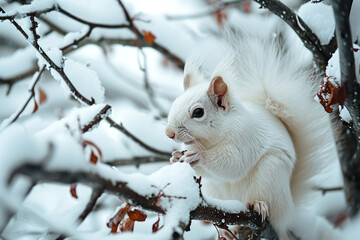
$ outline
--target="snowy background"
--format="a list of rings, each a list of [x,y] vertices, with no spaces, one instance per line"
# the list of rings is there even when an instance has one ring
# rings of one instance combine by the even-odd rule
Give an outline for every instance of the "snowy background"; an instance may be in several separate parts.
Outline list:
[[[155,42],[141,42],[130,28],[94,27],[88,37],[75,46],[67,47],[87,33],[91,26],[72,19],[55,10],[35,19],[38,23],[37,32],[40,36],[38,43],[56,66],[62,66],[65,73],[78,91],[88,99],[94,98],[96,104],[88,106],[72,95],[67,84],[62,78],[29,43],[34,41],[29,17],[22,18],[22,14],[48,8],[56,4],[73,15],[88,22],[110,25],[128,24],[125,14],[117,0],[35,0],[29,5],[22,5],[16,1],[9,2],[0,0],[0,5],[6,12],[0,16],[13,15],[29,37],[28,41],[9,21],[0,21],[0,219],[1,239],[54,239],[62,233],[73,239],[102,239],[106,237],[120,239],[159,239],[168,238],[179,221],[188,221],[182,214],[197,205],[199,200],[197,184],[192,180],[193,170],[189,167],[178,164],[169,166],[167,153],[182,147],[165,136],[164,132],[166,116],[174,99],[182,93],[183,85],[182,65],[196,44],[202,40],[218,36],[223,25],[229,23],[257,34],[272,35],[276,29],[281,28],[287,44],[295,48],[304,48],[300,40],[280,18],[271,14],[254,2],[241,1],[229,4],[224,8],[219,0],[192,0],[135,0],[123,2],[137,29],[146,36],[150,32],[155,38]],[[135,223],[134,233],[109,234],[111,230],[107,224],[120,207],[124,207],[122,200],[111,194],[103,194],[92,213],[78,226],[77,219],[85,207],[91,195],[91,187],[79,183],[76,187],[76,199],[70,192],[70,185],[40,182],[31,188],[32,179],[18,175],[9,184],[8,179],[16,168],[27,162],[44,165],[45,170],[86,171],[97,174],[113,181],[127,181],[132,188],[145,195],[156,194],[154,187],[166,188],[166,195],[187,196],[186,201],[182,199],[172,199],[168,214],[160,217],[160,225],[166,226],[152,236],[152,227],[159,215],[148,211],[147,221]],[[285,4],[297,11],[299,15],[319,37],[322,44],[327,44],[333,36],[335,26],[331,7],[324,3],[307,3],[301,7],[301,1],[285,0]],[[360,227],[360,221],[348,222],[339,220],[346,209],[343,192],[328,192],[323,197],[319,190],[318,196],[309,207],[311,211],[325,216],[349,236],[354,236],[356,228]],[[111,111],[106,111],[101,117],[108,116],[146,144],[164,153],[160,155],[147,150],[104,120],[82,135],[82,130],[107,105],[111,105]],[[213,225],[193,220],[190,232],[185,232],[185,239],[215,239],[217,235]],[[328,167],[329,180],[320,187],[336,187],[342,185],[338,162]],[[360,35],[359,18],[360,2],[355,0],[351,17],[353,38],[357,40]],[[333,58],[327,72],[333,76],[339,76],[338,60]],[[240,203],[230,202],[226,209],[230,211],[244,210]],[[311,61],[311,52],[301,56],[307,61]],[[142,158],[150,162],[139,164],[138,158]],[[93,158],[99,159],[96,164],[88,163]],[[38,80],[39,72],[45,65],[44,70]],[[50,150],[51,159],[45,159]],[[146,46],[139,50],[138,44]]]

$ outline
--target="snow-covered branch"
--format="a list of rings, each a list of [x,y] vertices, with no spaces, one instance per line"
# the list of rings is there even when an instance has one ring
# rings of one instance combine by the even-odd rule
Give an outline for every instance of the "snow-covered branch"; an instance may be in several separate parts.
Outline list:
[[[66,73],[64,67],[55,63],[49,56],[42,48],[38,43],[37,39],[30,41],[28,36],[22,28],[18,25],[14,19],[15,16],[9,15],[7,19],[9,19],[20,31],[23,35],[34,47],[38,52],[45,60],[50,68],[54,69],[61,77],[64,81],[75,98],[80,100],[81,102],[91,106],[91,105],[95,104],[95,100],[92,96],[90,100],[81,93],[77,89],[72,82]],[[161,155],[170,156],[170,153],[162,151],[148,145],[132,134],[121,124],[116,123],[114,120],[109,117],[105,118],[110,124],[113,127],[119,130],[129,137],[141,146],[148,150]],[[95,27],[99,26],[104,27],[102,24],[89,23],[89,27]],[[119,25],[105,25],[110,28],[114,27],[115,28],[124,27]],[[61,59],[60,62],[64,61],[60,55]],[[130,24],[133,29],[135,27],[131,24]],[[78,21],[80,19],[74,18]],[[84,19],[83,22],[87,22]]]
[[[268,221],[262,222],[259,214],[255,212],[251,212],[241,207],[231,209],[231,201],[225,202],[217,201],[210,203],[205,199],[201,195],[200,181],[195,179],[190,175],[193,174],[191,167],[186,164],[175,164],[161,170],[161,173],[165,172],[182,171],[185,175],[179,179],[176,177],[170,179],[162,178],[161,185],[154,185],[152,181],[160,173],[147,177],[139,175],[132,177],[124,175],[103,166],[99,169],[94,169],[90,171],[52,170],[46,169],[46,165],[41,164],[26,163],[17,167],[11,175],[10,180],[18,174],[25,175],[37,182],[51,182],[69,184],[83,184],[88,185],[94,189],[90,200],[86,208],[79,218],[83,220],[93,208],[96,201],[102,193],[102,192],[120,197],[134,206],[141,206],[142,209],[156,212],[162,214],[169,214],[180,205],[189,207],[183,209],[179,220],[184,218],[189,220],[183,222],[187,225],[192,220],[196,220],[209,221],[219,226],[230,225],[239,225],[249,227],[258,237],[267,228],[271,228]],[[197,192],[179,189],[176,187],[181,185],[183,181],[190,185],[190,188],[197,188]],[[146,193],[142,193],[139,189],[138,185],[140,182],[151,190]]]
[[[318,37],[306,23],[291,9],[278,0],[253,0],[260,4],[260,6],[268,9],[287,23],[294,31],[299,37],[302,41],[306,48],[308,48],[312,53],[315,61],[321,70],[326,67],[327,63],[331,56],[331,52],[325,47],[327,46],[322,46],[320,41]]]

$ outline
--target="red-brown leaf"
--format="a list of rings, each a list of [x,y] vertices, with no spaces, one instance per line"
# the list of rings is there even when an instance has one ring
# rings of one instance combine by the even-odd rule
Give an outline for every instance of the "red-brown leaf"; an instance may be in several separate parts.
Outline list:
[[[158,220],[153,224],[152,228],[152,232],[155,233],[163,227],[162,225],[159,229],[160,216],[158,216]]]
[[[134,221],[145,221],[147,217],[147,215],[143,212],[139,210],[135,209],[133,210],[127,212],[127,213],[130,219]]]
[[[129,218],[127,218],[120,228],[120,231],[123,232],[130,231],[131,233],[134,229],[134,224],[135,222]]]
[[[45,92],[40,88],[38,88],[39,94],[39,102],[40,106],[42,104],[47,100],[47,96]]]
[[[90,161],[91,163],[96,164],[98,160],[98,157],[93,153],[95,152],[91,151]]]
[[[326,78],[326,79],[322,84],[320,90],[317,94],[318,99],[319,97],[320,103],[324,108],[326,112],[330,113],[334,110],[329,106],[336,104],[340,104],[338,105],[343,106],[346,98],[346,91],[344,86],[343,85],[339,86],[336,86],[332,84],[330,80],[328,80],[332,77],[330,76]]]
[[[144,31],[142,31],[145,41],[150,44],[153,44],[156,38],[156,36],[155,36],[149,31],[142,30]]]
[[[101,160],[103,156],[101,151],[99,147],[94,143],[88,140],[84,140],[83,143],[84,146],[90,145],[90,146],[94,147],[97,151],[100,157]]]
[[[126,214],[129,210],[130,209],[130,205],[128,203],[126,206],[122,208],[108,221],[107,226],[107,227],[111,228],[111,233],[116,233],[119,225],[120,223],[124,218]]]
[[[71,184],[70,190],[71,196],[75,198],[75,199],[79,199],[78,198],[76,190],[76,186],[78,185],[74,184],[72,186]]]
[[[33,115],[38,109],[38,105],[34,97],[34,108],[32,112]]]
[[[208,225],[213,224],[210,222],[206,221],[202,221],[203,224]]]

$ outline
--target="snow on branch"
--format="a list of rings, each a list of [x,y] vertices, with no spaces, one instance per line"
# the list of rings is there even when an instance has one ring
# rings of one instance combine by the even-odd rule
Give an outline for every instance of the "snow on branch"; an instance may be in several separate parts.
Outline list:
[[[328,59],[331,57],[331,53],[326,47],[322,46],[319,39],[308,26],[295,12],[281,2],[282,1],[275,0],[253,0],[258,3],[259,3],[261,7],[266,8],[286,22],[294,31],[299,37],[307,48],[311,51],[314,57],[315,62],[316,62],[320,69],[324,69],[327,64]]]
[[[64,169],[60,170],[54,169],[47,169],[46,164],[30,163],[25,163],[15,168],[9,179],[10,183],[12,178],[19,174],[27,176],[37,182],[51,182],[69,184],[76,184],[81,183],[89,186],[94,189],[90,200],[87,207],[79,218],[83,220],[93,207],[94,203],[103,192],[112,195],[120,197],[134,206],[141,206],[142,209],[159,213],[165,215],[165,227],[156,233],[156,237],[163,237],[163,239],[170,239],[175,229],[182,224],[187,230],[192,220],[198,220],[209,221],[216,225],[222,226],[229,225],[239,225],[249,227],[258,237],[267,228],[271,228],[268,221],[261,222],[261,217],[255,212],[251,212],[247,210],[238,203],[234,204],[234,201],[219,201],[210,203],[201,196],[201,189],[200,180],[193,177],[194,173],[193,169],[187,164],[177,163],[161,169],[148,177],[140,174],[134,175],[129,175],[118,172],[109,167],[100,164],[86,167],[88,170],[78,170]],[[180,171],[184,174],[174,174]]]
[[[15,19],[19,18],[32,17],[39,17],[47,13],[55,11],[59,12],[72,19],[89,27],[87,32],[83,36],[67,46],[62,47],[61,50],[66,50],[73,46],[78,46],[85,39],[89,37],[93,29],[96,28],[114,29],[127,28],[135,34],[136,38],[129,41],[121,39],[116,39],[116,42],[125,45],[141,47],[151,47],[157,50],[169,58],[176,65],[183,70],[184,65],[184,61],[177,56],[171,52],[165,47],[156,42],[150,44],[146,37],[134,24],[134,20],[130,15],[122,2],[118,1],[125,14],[128,23],[123,24],[107,24],[91,22],[78,17],[63,8],[57,4],[47,8],[43,9],[38,9],[34,11],[25,12],[23,11],[18,11],[11,14],[6,14],[4,10],[0,11],[4,14],[0,16],[0,21],[10,20],[14,25]],[[19,25],[15,23],[15,25],[18,29],[28,39],[26,32],[21,29]],[[110,42],[106,38],[102,38],[96,42]],[[56,30],[60,28],[53,23],[51,23]],[[49,20],[45,22],[50,23]]]
[[[51,70],[53,75],[56,79],[62,79],[69,89],[73,96],[81,102],[85,104],[90,106],[96,103],[94,97],[86,97],[76,88],[66,72],[66,64],[68,61],[69,71],[74,71],[69,69],[79,69],[79,66],[75,62],[73,63],[71,59],[64,62],[65,64],[58,64],[64,61],[64,60],[60,53],[55,52],[56,54],[50,53],[55,56],[55,59],[48,54],[51,50],[47,52],[43,50],[41,46],[38,44],[38,40],[36,36],[33,41],[32,41],[22,28],[22,27],[18,25],[14,19],[14,15],[9,15],[6,19],[10,20],[13,25],[17,26],[17,28],[22,34],[29,42],[38,52],[43,58],[48,66]],[[163,151],[157,149],[148,145],[132,134],[121,124],[116,123],[114,120],[109,117],[106,117],[107,122],[113,127],[119,130],[123,133],[141,146],[148,150],[157,154],[166,156],[170,156],[170,153]],[[37,35],[33,26],[33,32],[35,36]],[[35,25],[35,20],[33,19],[31,24]],[[95,77],[95,83],[98,82],[96,74]],[[136,29],[131,22],[130,26],[135,29]],[[4,14],[5,12],[1,7],[0,9]],[[82,79],[78,75],[77,78],[72,79]],[[82,71],[88,71],[85,67]],[[91,23],[95,26],[98,26],[98,24]],[[54,70],[58,73],[56,74],[52,71]],[[61,58],[59,60],[59,53]],[[102,89],[99,87],[95,89]],[[91,71],[89,74],[92,75]]]

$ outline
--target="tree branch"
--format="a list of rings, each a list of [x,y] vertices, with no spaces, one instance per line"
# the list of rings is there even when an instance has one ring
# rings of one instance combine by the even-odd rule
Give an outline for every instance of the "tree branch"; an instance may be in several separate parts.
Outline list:
[[[46,170],[43,165],[26,163],[16,168],[10,177],[9,183],[18,173],[29,177],[33,180],[39,182],[52,182],[70,184],[80,183],[91,187],[97,189],[98,193],[93,195],[98,195],[102,190],[106,193],[120,197],[130,202],[134,205],[139,206],[146,210],[152,211],[163,214],[166,214],[163,208],[157,205],[159,195],[144,196],[131,189],[126,182],[110,180],[104,178],[95,173],[80,171],[52,170]],[[247,212],[231,213],[220,210],[204,201],[197,207],[197,208],[190,212],[190,216],[191,220],[197,220],[210,221],[219,225],[239,225],[251,227],[254,231],[259,231],[265,229],[269,225],[268,221],[261,222],[261,216],[255,212]]]
[[[110,105],[106,105],[92,120],[91,122],[90,122],[81,129],[82,133],[83,133],[87,132],[95,127],[102,120],[107,116],[108,116],[111,110],[111,106]]]
[[[77,90],[70,80],[67,75],[66,75],[62,66],[57,66],[41,47],[36,42],[38,41],[30,41],[28,35],[23,35],[27,40],[38,52],[46,61],[50,66],[52,68],[58,72],[65,82],[73,95],[84,103],[90,106],[96,103],[93,97],[90,101]],[[114,127],[122,132],[127,136],[144,148],[154,153],[166,156],[170,156],[170,153],[158,150],[146,144],[123,127],[122,124],[118,124],[109,117],[106,117],[107,122],[109,122],[112,127]],[[15,24],[23,31],[20,31],[26,34],[20,26],[14,21],[9,20],[15,25]],[[5,12],[0,6],[0,11]]]
[[[109,117],[105,118],[110,125],[110,126],[115,128],[122,132],[123,133],[135,142],[147,150],[154,153],[164,156],[170,157],[171,155],[171,153],[159,150],[152,147],[146,144],[134,135],[129,132],[126,128],[124,128],[122,124],[117,124],[114,120]]]
[[[339,51],[341,75],[341,81],[346,89],[346,95],[345,106],[348,110],[352,119],[352,129],[353,135],[352,137],[350,131],[345,131],[343,139],[350,146],[342,146],[347,148],[351,147],[348,152],[346,152],[340,160],[343,173],[345,192],[350,216],[354,217],[359,212],[360,208],[359,204],[360,200],[360,144],[359,140],[360,134],[360,86],[356,79],[355,68],[355,64],[353,50],[353,45],[349,20],[352,1],[348,1],[332,0],[333,9],[335,18],[337,42],[339,47]]]
[[[299,16],[293,11],[281,2],[277,0],[253,0],[260,4],[260,6],[266,8],[273,13],[282,19],[292,28],[302,41],[304,43],[305,47],[309,49],[312,53],[315,61],[317,65],[320,69],[325,69],[327,63],[331,56],[331,53],[325,50],[321,44],[319,39]]]
[[[140,164],[150,163],[169,162],[169,157],[148,156],[143,156],[145,157],[137,157],[126,159],[118,159],[107,161],[105,161],[103,162],[111,166],[123,166],[134,165],[139,168]]]

